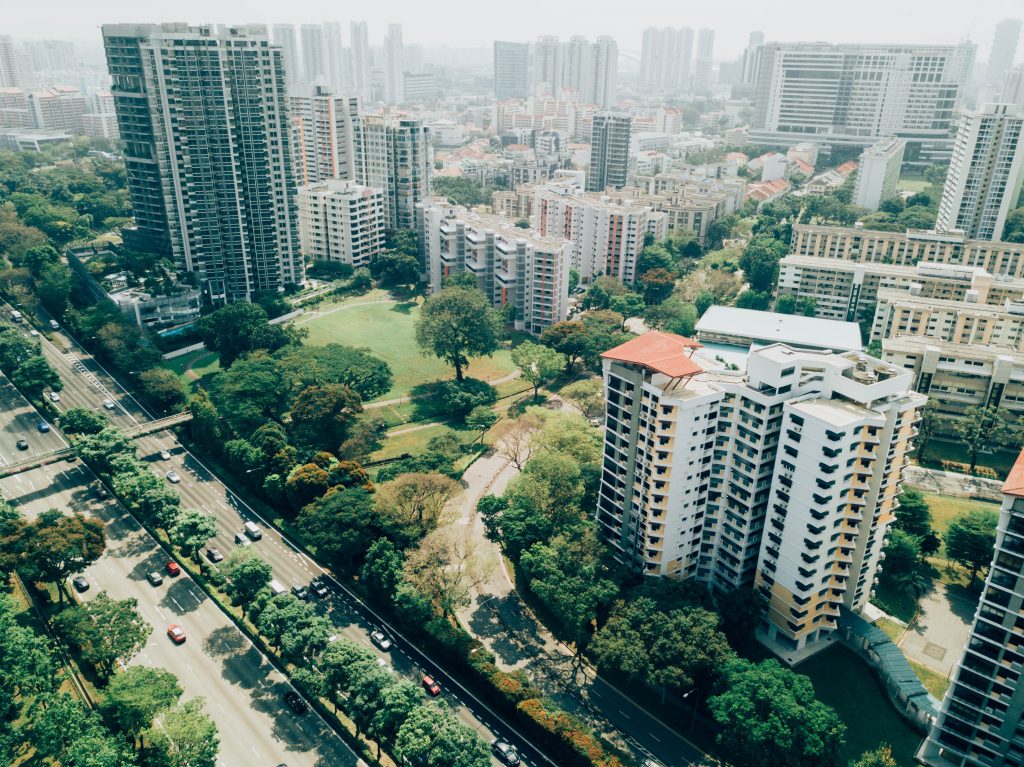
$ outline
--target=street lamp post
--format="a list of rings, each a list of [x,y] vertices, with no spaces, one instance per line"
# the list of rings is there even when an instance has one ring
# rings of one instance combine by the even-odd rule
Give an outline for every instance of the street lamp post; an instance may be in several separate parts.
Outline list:
[[[682,696],[683,701],[696,692],[696,696],[693,703],[693,711],[691,719],[690,732],[692,733],[694,730],[698,706],[699,705],[700,691],[699,687],[695,687]]]

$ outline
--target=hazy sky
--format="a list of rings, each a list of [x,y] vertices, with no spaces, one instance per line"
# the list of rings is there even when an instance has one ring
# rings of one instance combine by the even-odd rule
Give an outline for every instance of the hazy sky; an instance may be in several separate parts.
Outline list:
[[[335,0],[172,0],[168,2],[139,0],[9,0],[0,14],[0,33],[18,37],[98,40],[100,23],[141,21],[235,22],[280,22],[342,21],[347,45],[347,21],[354,19],[368,21],[371,44],[380,44],[387,22],[402,22],[405,42],[458,47],[489,47],[493,39],[528,41],[542,34],[613,35],[623,51],[639,51],[642,31],[647,26],[711,27],[716,30],[715,59],[731,59],[743,48],[750,30],[763,30],[769,40],[821,40],[833,42],[920,42],[955,43],[968,38],[979,44],[979,59],[986,59],[994,26],[1001,18],[1024,15],[1023,0],[654,0],[521,0],[509,2],[490,0],[386,0],[382,2],[342,2]],[[1018,50],[1018,61],[1024,58],[1023,45]]]

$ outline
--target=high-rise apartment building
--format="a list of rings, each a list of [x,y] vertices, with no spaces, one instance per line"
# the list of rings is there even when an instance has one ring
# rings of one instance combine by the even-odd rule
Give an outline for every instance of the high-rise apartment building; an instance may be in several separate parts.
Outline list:
[[[384,93],[386,104],[400,104],[404,99],[404,58],[402,28],[401,24],[388,24],[388,29],[384,41]]]
[[[940,231],[962,231],[969,239],[1001,240],[1007,214],[1016,206],[1024,171],[1024,115],[1010,104],[987,104],[981,110],[964,115],[958,131],[936,221],[936,229]]]
[[[617,92],[618,54],[618,46],[615,40],[608,36],[601,36],[591,47],[589,58],[589,71],[584,92],[584,100],[606,110],[615,107],[618,101]]]
[[[28,84],[25,75],[25,62],[20,52],[15,45],[13,39],[7,35],[0,35],[0,88],[25,88]]]
[[[495,98],[499,100],[512,99],[526,99],[530,94],[529,63],[529,45],[525,43],[494,41],[493,46],[493,57]]]
[[[371,86],[370,81],[371,75],[370,51],[366,21],[357,22],[352,21],[350,25],[350,68],[352,84],[355,94],[363,98],[364,102],[370,98]]]
[[[1020,617],[1024,602],[1024,455],[1022,451],[1002,487],[1003,499],[997,526],[993,557],[974,618],[969,639],[943,701],[941,711],[917,755],[918,760],[931,767],[987,767],[991,765],[1009,766],[1024,763],[1024,743],[1021,736],[1024,695],[1020,669],[1024,662],[1024,620]]]
[[[703,94],[709,91],[712,83],[712,75],[714,48],[714,38],[715,32],[711,29],[705,28],[699,30],[697,37],[696,54],[695,58],[693,91],[698,94]]]
[[[43,90],[30,93],[28,97],[29,106],[32,116],[33,127],[66,132],[75,135],[83,135],[84,131],[83,117],[89,110],[88,99],[76,88],[65,86],[55,86]]]
[[[881,140],[864,151],[859,159],[857,175],[852,200],[853,205],[873,211],[877,211],[881,201],[896,196],[906,143],[903,139],[891,137]]]
[[[565,240],[538,236],[532,231],[515,227],[509,220],[499,216],[471,213],[462,207],[425,202],[417,206],[417,231],[427,267],[430,292],[440,290],[446,278],[457,273],[467,272],[475,276],[477,285],[498,309],[511,307],[513,327],[537,336],[552,324],[565,320],[567,316],[571,245]]]
[[[384,246],[385,212],[384,195],[380,189],[362,186],[347,180],[331,179],[323,182],[300,187],[298,191],[298,211],[301,251],[306,258],[347,264],[357,268],[368,265],[370,261]]]
[[[1020,112],[1024,113],[1024,65],[1020,65],[1010,71],[1007,75],[1003,85],[1002,95],[998,102],[1015,106]]]
[[[836,630],[840,605],[857,611],[867,603],[894,508],[918,410],[926,399],[910,391],[910,374],[859,353],[797,348],[778,343],[749,350],[743,370],[728,369],[692,340],[654,330],[603,353],[606,403],[604,461],[596,516],[600,532],[621,561],[647,575],[702,580],[723,591],[755,584],[771,602],[763,629],[777,649],[795,652]],[[780,316],[765,313],[766,323]],[[828,336],[825,327],[812,335]]]
[[[281,48],[283,57],[287,84],[291,88],[303,80],[303,72],[301,68],[301,62],[294,24],[275,24],[272,28],[273,43]]]
[[[62,73],[70,73],[76,69],[78,62],[73,42],[62,40],[34,40],[23,43],[32,71],[51,74]]]
[[[886,136],[898,136],[908,140],[907,160],[917,163],[947,160],[952,146],[951,131],[973,61],[974,45],[967,43],[956,46],[924,45],[871,45],[804,43],[767,43],[761,47],[755,109],[749,139],[754,143],[790,145],[810,141],[832,145],[867,146]]]
[[[325,49],[324,56],[327,82],[337,93],[350,92],[350,82],[348,76],[340,22],[324,22],[323,27],[323,36]]]
[[[627,179],[631,121],[628,113],[608,112],[599,112],[594,115],[592,123],[590,162],[587,176],[586,191],[602,192],[609,187],[618,188],[625,186]]]
[[[296,182],[301,185],[317,184],[330,178],[355,180],[364,176],[362,157],[363,153],[360,99],[354,96],[335,96],[327,86],[309,86],[304,89],[292,89],[289,99],[291,123],[293,127],[293,151]]]
[[[533,56],[533,81],[538,84],[547,84],[552,96],[557,97],[565,82],[563,46],[558,37],[550,34],[539,38],[534,45]],[[497,59],[496,57],[495,71],[497,77]]]
[[[303,24],[300,28],[303,79],[305,83],[310,84],[327,84],[326,46],[323,27],[319,24]]]
[[[563,88],[577,93],[580,100],[588,103],[588,94],[592,91],[589,79],[592,73],[591,64],[591,45],[585,36],[574,35],[563,46]]]
[[[989,55],[986,73],[986,85],[996,94],[1001,88],[1007,74],[1013,66],[1019,41],[1022,24],[1021,19],[1002,19],[996,26]]]
[[[0,88],[0,127],[9,128],[30,128],[33,124],[32,114],[29,106],[28,95],[21,88]]]
[[[208,300],[215,302],[246,300],[258,291],[275,291],[304,281],[303,263],[299,253],[288,105],[282,49],[270,44],[263,26],[218,27],[173,24],[105,25],[102,30],[121,136],[125,144],[125,166],[139,239],[153,249],[171,255],[178,269],[195,275]]]
[[[642,45],[640,82],[643,87],[674,92],[681,92],[689,89],[692,71],[694,31],[689,28],[651,28],[644,30]]]
[[[430,132],[420,120],[386,115],[368,115],[363,120],[363,176],[358,181],[362,184],[383,190],[385,202],[388,228],[414,228],[416,219],[416,204],[429,196],[431,167],[429,155]]]
[[[744,84],[753,84],[757,82],[760,63],[760,49],[765,41],[765,36],[763,32],[759,31],[755,31],[750,33],[748,40],[748,44],[744,51],[742,58],[742,67],[741,82]]]

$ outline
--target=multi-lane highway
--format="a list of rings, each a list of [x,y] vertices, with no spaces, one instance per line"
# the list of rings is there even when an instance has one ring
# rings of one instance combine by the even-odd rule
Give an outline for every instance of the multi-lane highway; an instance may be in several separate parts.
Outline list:
[[[551,765],[555,764],[484,704],[476,699],[391,627],[385,627],[397,641],[389,653],[379,652],[369,641],[369,632],[380,623],[367,608],[315,562],[268,525],[241,499],[216,478],[199,459],[178,442],[172,432],[165,431],[137,439],[140,457],[150,462],[154,472],[163,477],[173,468],[182,479],[173,486],[180,494],[182,507],[202,509],[216,516],[219,530],[216,538],[210,544],[228,556],[235,546],[234,535],[248,519],[257,522],[263,530],[263,538],[252,544],[262,558],[271,565],[274,578],[286,586],[307,586],[313,578],[324,577],[332,592],[316,604],[336,625],[338,634],[362,643],[375,652],[396,672],[418,681],[425,674],[431,674],[443,684],[442,697],[462,722],[473,728],[488,742],[496,736],[504,737],[518,748],[525,764]],[[65,333],[56,333],[42,340],[43,352],[65,383],[59,408],[83,407],[103,412],[114,425],[125,428],[150,420],[150,414]],[[191,614],[185,614],[179,622],[190,632]],[[171,453],[169,460],[160,458],[161,450]],[[154,595],[150,592],[148,602],[154,602]],[[183,604],[187,606],[188,596],[183,595]],[[167,609],[167,601],[157,602]],[[106,399],[114,408],[104,406]]]

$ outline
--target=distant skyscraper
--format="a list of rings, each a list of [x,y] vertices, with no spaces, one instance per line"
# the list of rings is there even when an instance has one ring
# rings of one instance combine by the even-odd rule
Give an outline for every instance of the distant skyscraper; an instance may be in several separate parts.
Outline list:
[[[400,104],[404,99],[404,67],[402,25],[393,23],[388,25],[388,29],[384,42],[384,89],[385,101],[389,104]]]
[[[969,638],[942,704],[941,711],[916,757],[931,767],[1008,767],[1024,762],[1020,731],[1024,709],[1024,688],[1019,670],[1024,661],[1024,626],[1019,616],[1024,598],[1024,452],[1017,459],[1002,488],[1003,500],[998,519],[993,557],[974,618]]]
[[[646,87],[673,92],[679,92],[689,88],[693,56],[693,30],[689,28],[666,28],[660,29],[651,27],[644,31],[641,56],[641,84]]]
[[[350,41],[351,75],[354,92],[365,100],[370,99],[370,85],[371,73],[370,52],[366,22],[350,22]]]
[[[384,190],[388,228],[413,228],[415,224],[415,205],[429,195],[431,166],[429,160],[429,130],[417,119],[401,119],[388,115],[368,115],[363,120],[364,171],[359,183]]]
[[[1008,73],[1003,88],[1002,96],[1000,99],[1000,103],[1014,104],[1018,110],[1024,112],[1024,64],[1015,68]]]
[[[495,99],[500,100],[513,98],[526,99],[529,95],[529,44],[500,41],[494,41],[493,45],[494,67]]]
[[[27,41],[24,46],[32,68],[35,72],[56,73],[63,73],[72,71],[76,68],[77,62],[73,43],[69,41],[55,40],[42,40],[40,41]]]
[[[216,303],[249,299],[257,291],[276,291],[304,281],[303,263],[299,251],[288,107],[282,49],[268,44],[265,26],[216,27],[172,24],[104,25],[102,30],[125,157],[128,183],[139,239],[154,250],[171,254],[179,270],[195,275],[209,300]]]
[[[23,69],[23,63],[11,37],[6,35],[0,35],[0,87],[25,88],[27,84],[25,80]]]
[[[303,80],[306,84],[321,83],[327,83],[327,71],[325,51],[324,31],[322,26],[318,24],[303,24],[300,29],[302,54]]]
[[[281,48],[284,60],[287,85],[291,87],[302,81],[303,74],[301,68],[298,44],[297,44],[295,28],[293,24],[276,24],[272,26],[273,42]]]
[[[335,92],[340,93],[348,87],[345,61],[345,51],[343,45],[341,27],[340,23],[334,22],[325,22],[323,26],[324,44],[325,50],[324,54],[327,82]]]
[[[1022,24],[1021,19],[1004,19],[997,24],[995,30],[989,56],[986,75],[987,85],[997,92],[1002,86],[1007,74],[1013,66],[1020,35]]]
[[[555,97],[558,92],[562,87],[565,79],[564,72],[563,46],[558,37],[548,35],[540,37],[534,46],[533,68],[534,72],[534,82],[539,83],[546,83]]]
[[[957,135],[936,221],[936,229],[941,231],[962,230],[969,239],[1000,240],[1007,214],[1015,207],[1024,171],[1024,117],[1014,107],[1004,104],[987,104],[979,111],[966,114],[963,118]]]
[[[616,42],[613,38],[606,36],[601,36],[591,48],[589,63],[590,70],[586,82],[587,88],[583,99],[604,109],[613,108],[618,102],[617,93],[618,47]]]
[[[703,94],[709,90],[712,82],[712,75],[714,40],[715,30],[705,28],[698,31],[693,87],[694,93]]]
[[[362,159],[362,135],[359,97],[334,95],[327,86],[306,86],[305,92],[291,91],[289,100],[293,134],[293,150],[296,182],[301,185],[315,184],[332,178],[356,181],[363,176]]]
[[[742,75],[742,83],[747,84],[751,84],[756,83],[758,76],[758,71],[760,59],[760,47],[764,44],[765,38],[764,32],[755,31],[750,33],[747,46],[743,54],[742,61],[743,68]]]
[[[627,177],[630,135],[630,117],[628,113],[606,112],[597,112],[593,118],[590,159],[586,187],[587,191],[603,191],[609,187],[618,188],[625,186]]]
[[[576,91],[582,100],[589,100],[591,67],[590,63],[591,45],[585,36],[573,36],[563,49],[563,80],[565,88]]]

